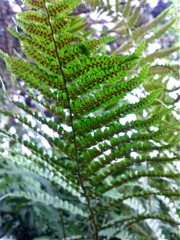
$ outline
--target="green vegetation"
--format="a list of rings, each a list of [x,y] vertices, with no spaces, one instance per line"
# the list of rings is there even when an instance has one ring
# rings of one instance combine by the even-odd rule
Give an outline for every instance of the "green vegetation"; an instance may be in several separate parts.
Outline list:
[[[84,29],[85,25],[80,17],[75,18],[70,15],[74,7],[78,5],[80,1],[23,0],[32,9],[18,14],[15,20],[18,29],[9,29],[10,33],[19,39],[24,55],[23,57],[12,57],[1,51],[0,52],[14,81],[21,92],[26,93],[36,106],[35,111],[20,100],[9,99],[14,105],[18,112],[1,109],[0,113],[4,116],[16,119],[18,127],[14,133],[6,124],[0,129],[1,153],[0,185],[2,220],[0,227],[3,235],[14,234],[18,239],[35,239],[38,235],[45,239],[113,239],[112,237],[123,240],[140,239],[144,240],[159,239],[178,240],[178,231],[179,217],[177,208],[179,195],[178,188],[179,175],[176,163],[178,159],[177,142],[178,123],[173,115],[174,109],[174,103],[171,97],[167,95],[167,82],[163,83],[164,75],[177,77],[177,66],[172,64],[163,65],[153,64],[156,58],[161,58],[177,51],[178,47],[170,47],[149,55],[147,51],[148,44],[163,35],[177,19],[173,17],[159,29],[153,30],[165,17],[170,9],[167,9],[151,22],[139,27],[135,26],[145,1],[141,2],[139,8],[131,9],[130,0],[121,8],[116,7],[116,12],[122,12],[123,19],[119,20],[117,13],[115,17],[117,24],[112,30],[124,36],[124,44],[109,55],[104,53],[105,45],[116,41],[115,37],[109,35],[109,31],[103,32],[105,36],[95,39],[87,37]],[[135,90],[139,90],[141,94],[137,101],[131,102]],[[18,231],[22,226],[28,234],[22,236]],[[144,34],[154,30],[154,34],[147,39]],[[159,77],[158,86],[153,77],[157,72]],[[25,83],[25,88],[18,84],[19,79]],[[18,134],[19,127],[23,130],[23,134]],[[134,52],[128,52],[130,47],[134,47]],[[45,115],[45,110],[49,112],[51,117]]]

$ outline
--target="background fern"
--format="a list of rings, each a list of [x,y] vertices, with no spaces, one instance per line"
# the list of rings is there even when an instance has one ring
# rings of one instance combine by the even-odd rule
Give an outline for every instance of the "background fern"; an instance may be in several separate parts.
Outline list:
[[[166,239],[166,228],[170,229],[168,233],[178,237],[178,230],[176,226],[179,221],[177,210],[177,198],[179,194],[176,187],[179,175],[174,162],[179,158],[171,145],[164,136],[178,127],[176,122],[169,126],[165,124],[166,116],[171,116],[172,108],[165,108],[162,103],[160,109],[149,114],[144,118],[142,112],[153,103],[163,90],[155,89],[149,93],[145,92],[143,97],[138,102],[132,103],[124,98],[142,84],[149,77],[149,65],[141,68],[142,54],[146,49],[147,41],[141,42],[134,52],[128,55],[120,56],[98,54],[97,50],[110,41],[114,41],[115,37],[106,37],[88,40],[81,36],[74,34],[72,29],[76,29],[75,24],[69,15],[78,2],[58,1],[28,0],[24,2],[34,9],[18,15],[15,21],[17,26],[23,29],[23,32],[10,29],[11,33],[20,40],[23,52],[30,60],[11,57],[0,51],[15,82],[19,79],[24,81],[28,90],[27,95],[38,107],[39,111],[34,111],[20,101],[11,100],[16,107],[22,109],[22,114],[15,114],[6,110],[1,110],[1,114],[14,118],[34,134],[19,135],[1,128],[2,140],[1,150],[3,171],[1,197],[2,202],[12,198],[26,200],[47,206],[46,212],[52,207],[58,210],[61,231],[57,227],[53,237],[73,239],[108,239],[115,236],[119,239],[149,239],[149,235],[156,239]],[[22,185],[12,187],[12,182],[5,178],[7,173],[22,176]],[[52,115],[51,119],[47,118],[41,111],[42,107],[50,111]],[[7,140],[13,142],[13,148],[3,150]],[[130,12],[128,2],[123,11],[125,17]],[[124,118],[128,119],[131,113],[136,119],[123,122]],[[8,172],[8,162],[14,165]],[[26,185],[33,186],[37,184],[36,188],[31,187],[27,190]],[[20,87],[21,92],[26,92],[24,88]],[[43,146],[45,139],[48,147]],[[52,184],[47,186],[47,181]],[[55,226],[59,225],[55,220]]]
[[[171,1],[166,3],[159,1],[155,9],[151,9],[145,1],[139,1],[139,3],[135,3],[131,1],[115,1],[115,3],[107,1],[103,5],[102,1],[88,1],[92,6],[100,14],[99,21],[101,21],[101,15],[106,16],[112,15],[112,18],[107,18],[104,22],[104,30],[102,33],[106,34],[108,33],[116,36],[118,40],[114,43],[109,45],[108,52],[115,54],[123,54],[131,53],[135,45],[144,38],[148,47],[144,53],[140,65],[142,66],[150,61],[151,65],[148,77],[143,84],[143,91],[150,91],[157,88],[162,88],[163,90],[159,97],[167,106],[175,106],[172,119],[166,118],[166,122],[173,122],[176,118],[177,120],[178,110],[177,104],[179,100],[177,92],[179,88],[178,82],[179,76],[178,70],[179,68],[179,64],[177,60],[179,57],[179,46],[173,44],[171,39],[166,37],[170,34],[174,40],[177,36],[177,21],[176,21],[178,14],[176,10],[175,1]],[[156,100],[153,104],[155,106],[150,113],[162,107]],[[137,94],[132,93],[131,96],[135,95],[137,98]],[[107,27],[110,22],[110,29]],[[167,16],[171,12],[171,17]],[[147,115],[150,112],[146,110]],[[172,142],[174,142],[174,138],[172,137]],[[169,134],[167,138],[171,138]],[[157,11],[160,14],[157,16]]]

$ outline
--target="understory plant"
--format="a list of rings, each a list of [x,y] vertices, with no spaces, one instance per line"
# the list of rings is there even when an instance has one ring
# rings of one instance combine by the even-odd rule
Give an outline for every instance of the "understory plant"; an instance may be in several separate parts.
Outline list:
[[[6,207],[8,202],[13,205],[12,201],[20,201],[21,208],[26,205],[34,214],[37,226],[41,234],[45,233],[50,235],[50,239],[114,239],[130,240],[135,239],[177,239],[179,219],[177,208],[179,193],[177,188],[179,175],[175,163],[178,159],[178,154],[172,151],[172,144],[167,142],[166,134],[173,133],[178,124],[175,122],[168,126],[164,124],[163,119],[172,114],[172,108],[167,108],[162,104],[161,109],[150,116],[144,116],[143,112],[157,99],[162,90],[157,88],[149,92],[144,91],[144,96],[134,103],[123,100],[133,91],[139,88],[148,77],[150,64],[142,64],[142,55],[147,46],[147,41],[141,41],[132,54],[119,56],[102,54],[98,50],[116,39],[110,35],[97,39],[88,39],[79,34],[71,32],[70,15],[73,9],[79,4],[79,0],[72,1],[50,0],[23,0],[32,9],[19,13],[14,20],[18,29],[9,29],[12,35],[19,39],[24,54],[21,58],[8,56],[5,52],[0,52],[14,81],[18,86],[21,92],[25,92],[37,106],[36,110],[32,109],[19,99],[9,99],[20,112],[16,114],[6,110],[0,110],[1,115],[15,118],[17,122],[22,124],[24,131],[22,136],[5,128],[0,129],[1,136],[1,163],[3,175],[1,174],[0,200]],[[25,82],[25,88],[18,84],[19,80]],[[44,229],[40,229],[40,223],[46,221]],[[50,112],[50,117],[45,115],[44,110]],[[11,142],[11,148],[7,148],[7,142]],[[52,228],[54,233],[47,230]],[[11,178],[15,181],[13,186]],[[16,181],[21,183],[16,186]],[[46,212],[46,217],[41,214]],[[17,180],[20,176],[21,181]]]

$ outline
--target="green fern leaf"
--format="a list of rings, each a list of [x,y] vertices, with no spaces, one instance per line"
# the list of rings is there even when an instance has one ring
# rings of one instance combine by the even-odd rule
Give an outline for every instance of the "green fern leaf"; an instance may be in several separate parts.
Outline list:
[[[79,5],[80,1],[38,0],[25,0],[23,1],[33,9],[18,15],[14,23],[24,31],[8,29],[20,42],[25,55],[23,59],[11,57],[1,51],[0,53],[13,77],[16,84],[19,79],[25,83],[29,91],[18,86],[20,92],[28,95],[38,107],[35,111],[21,102],[10,100],[14,105],[25,112],[15,114],[8,111],[0,110],[1,115],[16,119],[19,125],[24,125],[40,138],[29,137],[27,141],[19,134],[12,134],[10,130],[0,129],[3,141],[13,142],[13,148],[7,150],[8,154],[7,159],[15,166],[20,166],[50,182],[53,188],[57,188],[57,197],[52,196],[44,190],[31,192],[17,191],[8,193],[0,198],[13,197],[24,198],[60,209],[69,229],[72,214],[75,222],[81,223],[86,218],[87,223],[83,222],[82,227],[85,238],[96,239],[100,237],[125,236],[130,238],[136,236],[146,240],[147,235],[144,230],[145,223],[148,230],[154,225],[145,219],[158,219],[173,224],[177,224],[177,212],[174,218],[169,210],[167,215],[162,215],[160,211],[160,205],[168,207],[170,197],[179,197],[178,193],[164,185],[169,181],[172,185],[173,179],[179,179],[179,174],[172,163],[179,159],[175,151],[171,152],[172,144],[166,140],[177,127],[177,122],[167,126],[166,121],[174,108],[164,108],[163,103],[156,112],[150,105],[161,93],[160,98],[164,92],[163,84],[149,94],[145,92],[145,97],[132,104],[127,98],[150,76],[151,82],[154,69],[145,63],[177,51],[177,47],[156,52],[143,58],[148,43],[160,36],[173,24],[176,19],[172,19],[152,36],[139,44],[133,54],[120,56],[99,54],[98,50],[111,41],[115,41],[114,37],[108,36],[98,39],[89,40],[84,38],[86,33],[78,33],[87,25],[81,17],[70,16],[74,7]],[[154,29],[156,24],[163,20],[169,10],[168,8],[153,21],[132,31],[138,19],[145,1],[141,1],[140,6],[132,10],[131,1],[127,0],[122,12],[123,19],[113,28],[121,27],[119,33],[132,35],[130,39],[114,52],[116,53],[134,46],[135,42],[150,30]],[[156,213],[145,211],[150,208],[147,203],[152,196],[154,198]],[[43,113],[45,108],[53,116],[50,120]],[[45,140],[50,144],[48,149],[42,146],[41,140]],[[147,117],[142,116],[141,111],[145,110],[149,108]],[[111,207],[112,211],[106,220],[106,213]],[[29,150],[30,154],[21,151],[24,147]],[[129,114],[133,114],[135,120],[129,120]],[[111,3],[107,0],[107,7],[111,8]],[[157,156],[151,157],[153,152],[157,152]],[[120,210],[120,217],[116,218],[117,214]],[[175,65],[168,68],[175,70]],[[116,10],[122,9],[116,5]],[[138,69],[141,63],[143,69]],[[124,116],[127,119],[123,125]],[[146,179],[148,184],[143,184]],[[49,130],[43,130],[43,126]],[[4,157],[4,152],[0,155]],[[164,236],[162,232],[159,236]],[[152,114],[148,113],[152,110]]]
[[[146,0],[142,0],[144,1],[141,1],[138,7],[134,8],[134,9],[131,16],[129,17],[128,22],[129,27],[132,28],[134,26],[135,26],[136,23],[140,15],[140,12],[142,7],[146,2]]]
[[[123,12],[122,13],[123,17],[127,18],[129,16],[131,9],[131,1],[129,0],[125,3],[124,9],[123,7]]]
[[[161,37],[176,21],[177,19],[176,17],[174,18],[163,26],[163,27],[156,31],[153,35],[154,36],[152,36],[146,40],[146,44],[150,43],[156,39]]]
[[[171,7],[167,8],[160,14],[154,19],[148,23],[140,27],[135,29],[133,33],[133,36],[136,41],[137,41],[151,29],[155,28],[166,16],[170,10]]]
[[[37,202],[35,201],[40,202],[47,205],[51,205],[56,208],[68,211],[69,212],[74,215],[78,215],[85,218],[88,218],[88,214],[77,207],[76,207],[68,202],[69,201],[63,201],[59,198],[56,196],[57,197],[53,197],[49,195],[46,193],[39,193],[35,194],[34,192],[29,192],[17,191],[19,192],[14,191],[13,193],[9,193],[4,196],[1,197],[1,200],[8,197],[21,198],[23,198],[21,197]]]

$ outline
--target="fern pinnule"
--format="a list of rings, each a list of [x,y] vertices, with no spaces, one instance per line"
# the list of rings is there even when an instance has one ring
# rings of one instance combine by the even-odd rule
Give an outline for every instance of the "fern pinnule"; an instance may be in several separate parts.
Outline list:
[[[125,3],[125,5],[122,12],[123,17],[126,18],[129,16],[131,9],[131,1],[129,0]]]
[[[178,72],[179,66],[175,65],[164,64],[162,65],[155,65],[151,66],[149,73],[150,75],[154,75],[156,73],[162,76],[165,75],[169,74],[167,73],[171,73],[174,74],[177,78],[179,75],[179,70]],[[170,91],[172,90],[167,90],[166,88],[166,91]]]
[[[146,1],[147,0],[142,0],[144,1],[141,1],[138,7],[135,7],[133,11],[128,20],[128,26],[131,28],[135,26],[140,15],[142,7],[145,5]]]

